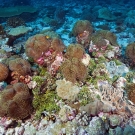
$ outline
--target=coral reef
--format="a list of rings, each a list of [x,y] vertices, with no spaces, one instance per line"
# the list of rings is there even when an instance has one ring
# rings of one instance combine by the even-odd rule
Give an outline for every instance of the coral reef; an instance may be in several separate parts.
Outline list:
[[[0,94],[0,116],[6,116],[16,119],[23,119],[30,115],[33,109],[31,108],[33,108],[31,102],[32,102],[32,98],[30,94],[29,90],[26,84],[20,83],[15,83],[17,84],[7,86]]]
[[[99,89],[101,92],[101,101],[105,103],[106,104],[107,104],[112,108],[112,112],[121,116],[122,117],[123,117],[125,123],[127,123],[129,117],[132,117],[135,111],[135,110],[131,103],[127,102],[126,98],[124,94],[124,90],[121,88],[117,88],[117,89],[112,86],[108,84],[103,84],[101,85],[100,85]]]
[[[5,64],[1,63],[0,64],[0,82],[4,81],[8,76],[9,72],[9,70],[7,66]]]
[[[78,2],[69,0],[65,3],[64,0],[54,3],[48,0],[45,3],[44,0],[37,1],[31,0],[38,9],[38,13],[31,16],[31,13],[35,13],[37,9],[26,6],[21,6],[15,7],[16,3],[22,3],[20,2],[11,3],[15,8],[0,8],[1,25],[0,26],[0,69],[1,73],[0,78],[0,134],[21,135],[25,134],[48,135],[110,135],[119,134],[121,135],[134,134],[135,130],[135,108],[134,89],[135,85],[134,58],[134,36],[135,30],[134,17],[134,13],[133,7],[130,7],[130,0],[126,5],[126,0],[119,0],[124,3],[120,5],[112,0],[102,1],[90,1],[87,6],[87,0]],[[2,7],[6,7],[1,2]],[[108,8],[104,7],[103,5],[108,6]],[[26,0],[22,4],[27,3]],[[7,21],[7,17],[11,17]],[[107,2],[110,2],[109,7]],[[26,21],[27,28],[24,21]]]

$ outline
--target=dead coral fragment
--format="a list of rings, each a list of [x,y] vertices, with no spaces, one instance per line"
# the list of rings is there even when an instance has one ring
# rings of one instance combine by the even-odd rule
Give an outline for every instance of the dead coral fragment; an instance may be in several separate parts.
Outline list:
[[[1,63],[0,64],[0,82],[5,80],[8,76],[9,70],[5,64]]]
[[[31,114],[32,110],[32,106],[31,102],[32,100],[31,96],[29,92],[29,90],[26,84],[20,83],[15,83],[17,84],[7,86],[5,90],[1,92],[0,97],[0,116],[6,116],[16,119],[23,119],[27,117],[27,116]]]

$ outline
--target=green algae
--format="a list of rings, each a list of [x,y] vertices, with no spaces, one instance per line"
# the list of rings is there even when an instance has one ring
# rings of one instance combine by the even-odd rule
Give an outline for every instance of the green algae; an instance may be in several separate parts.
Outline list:
[[[89,68],[89,76],[87,77],[87,81],[91,84],[92,84],[96,87],[94,88],[98,88],[97,84],[99,80],[111,82],[111,80],[108,73],[106,72],[106,68],[104,64],[103,62],[102,64],[102,62],[98,64],[93,60],[89,61],[91,62],[88,68]]]
[[[57,95],[55,91],[47,90],[46,93],[40,95],[36,94],[34,96],[33,102],[33,106],[35,110],[36,113],[35,114],[36,117],[39,118],[40,118],[41,114],[43,111],[54,112],[58,112],[60,108],[56,103],[56,101],[60,100],[60,99]]]
[[[90,91],[89,88],[88,88],[84,86],[83,88],[82,86],[82,88],[78,94],[78,99],[82,107],[83,106],[84,106],[89,103],[94,101],[94,100]]]
[[[126,79],[128,83],[132,83],[134,78],[135,78],[135,72],[131,71],[127,73],[125,77],[125,79]]]

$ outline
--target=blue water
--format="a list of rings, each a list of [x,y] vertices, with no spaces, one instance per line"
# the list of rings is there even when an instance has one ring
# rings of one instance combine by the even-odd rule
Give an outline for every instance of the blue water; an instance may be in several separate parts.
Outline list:
[[[118,0],[120,1],[114,0],[103,0],[105,1],[101,0],[79,0],[81,1],[77,0],[58,0],[60,1],[52,0],[7,0],[9,1],[4,0],[0,0],[0,6],[2,7],[9,6],[24,5],[29,5],[38,7],[41,6],[53,5],[57,5],[62,6],[66,4],[71,4],[71,6],[74,4],[78,5],[81,4],[86,4],[86,6],[91,4],[94,5],[110,6],[114,4],[124,4],[126,6],[127,3],[130,7],[134,6],[134,0]]]

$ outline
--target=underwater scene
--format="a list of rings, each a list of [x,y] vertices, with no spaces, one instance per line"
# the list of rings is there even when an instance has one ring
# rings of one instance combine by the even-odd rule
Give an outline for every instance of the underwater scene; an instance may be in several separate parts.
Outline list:
[[[0,0],[0,135],[135,135],[135,7],[134,0],[107,0],[103,1],[99,0],[57,0]]]

